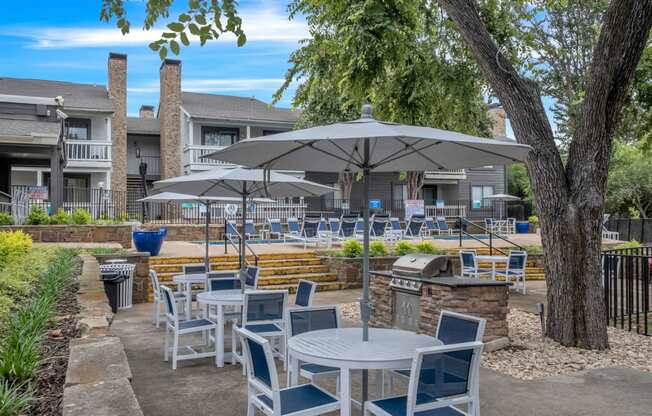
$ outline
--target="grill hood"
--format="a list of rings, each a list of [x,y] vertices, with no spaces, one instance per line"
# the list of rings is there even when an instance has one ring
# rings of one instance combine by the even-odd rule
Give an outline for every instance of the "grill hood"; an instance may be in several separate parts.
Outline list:
[[[451,275],[450,265],[447,256],[422,254],[409,254],[398,259],[394,262],[392,269],[393,276],[402,276],[420,278],[424,278],[435,277],[441,275]]]

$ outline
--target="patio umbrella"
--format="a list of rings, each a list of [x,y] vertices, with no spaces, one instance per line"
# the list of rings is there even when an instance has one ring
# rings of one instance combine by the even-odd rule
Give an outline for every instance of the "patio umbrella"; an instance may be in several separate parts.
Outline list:
[[[240,198],[232,197],[203,197],[185,194],[170,192],[161,192],[138,200],[138,202],[153,202],[157,203],[174,202],[187,202],[203,204],[206,208],[205,223],[205,266],[207,271],[210,271],[209,248],[209,235],[210,213],[210,205],[214,202],[240,202]],[[254,202],[276,202],[270,199],[259,198],[254,200]]]
[[[503,205],[501,207],[500,216],[502,219],[504,207],[504,202],[509,201],[520,201],[521,199],[519,197],[507,194],[502,193],[490,195],[484,198],[484,199],[489,200],[502,201]]]
[[[367,104],[362,107],[362,115],[360,119],[243,140],[205,157],[257,168],[328,172],[363,172],[363,209],[364,231],[363,280],[363,297],[361,301],[361,312],[363,324],[363,340],[368,340],[369,300],[369,262],[368,258],[369,238],[369,176],[371,172],[424,171],[457,169],[520,162],[525,159],[531,147],[504,140],[486,139],[444,130],[373,120],[371,106]]]
[[[251,169],[238,167],[215,169],[194,174],[161,180],[154,183],[154,190],[160,192],[172,192],[192,195],[203,198],[210,197],[239,197],[242,203],[242,225],[240,243],[240,268],[243,281],[242,288],[244,288],[246,243],[245,239],[246,205],[247,199],[257,197],[268,198],[272,196],[280,197],[316,196],[335,191],[333,188],[305,180],[294,176],[261,169]]]

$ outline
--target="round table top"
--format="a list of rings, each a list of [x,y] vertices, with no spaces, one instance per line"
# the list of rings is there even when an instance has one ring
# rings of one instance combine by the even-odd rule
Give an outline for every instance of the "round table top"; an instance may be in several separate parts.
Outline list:
[[[369,341],[362,342],[362,328],[338,328],[307,332],[290,338],[288,342],[288,347],[292,355],[303,361],[342,368],[361,369],[402,368],[408,367],[414,356],[415,349],[442,345],[441,341],[433,337],[403,330],[374,328],[369,328]]]
[[[233,290],[220,290],[216,291],[202,292],[197,294],[197,302],[204,304],[242,304],[243,302],[244,296],[240,289],[235,289]]]
[[[173,281],[176,283],[201,283],[205,282],[206,278],[206,274],[204,273],[195,273],[193,274],[183,274],[177,275],[173,277]]]
[[[477,255],[476,258],[480,260],[491,261],[504,261],[508,260],[508,256],[500,255]]]

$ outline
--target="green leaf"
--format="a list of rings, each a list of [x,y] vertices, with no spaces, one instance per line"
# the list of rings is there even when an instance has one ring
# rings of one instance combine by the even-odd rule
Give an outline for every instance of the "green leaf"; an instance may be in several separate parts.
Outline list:
[[[185,28],[185,27],[182,23],[176,22],[174,22],[167,25],[167,27],[171,30],[175,32],[182,32]]]
[[[160,48],[160,44],[156,42],[153,42],[149,44],[149,48],[153,50],[154,51],[158,51]]]
[[[165,47],[161,47],[161,49],[159,51],[159,56],[161,60],[162,60],[166,59],[167,55],[167,48]]]
[[[179,16],[179,21],[182,22],[188,22],[192,19],[191,18],[188,14],[184,13],[180,15]]]
[[[245,34],[240,34],[237,39],[237,45],[238,47],[242,47],[246,42],[246,38]]]
[[[163,38],[168,39],[175,39],[177,37],[177,33],[171,32],[164,32],[162,35]]]
[[[206,25],[206,20],[204,15],[200,14],[199,14],[195,16],[195,21],[201,25]]]
[[[176,55],[178,55],[180,51],[180,49],[179,45],[175,40],[171,40],[169,43],[170,48],[172,52]]]
[[[200,34],[200,30],[198,26],[194,23],[190,23],[188,26],[190,33],[196,36],[197,36]]]
[[[190,43],[186,33],[185,32],[181,32],[180,35],[180,39],[183,45],[185,46],[189,46],[189,42]]]

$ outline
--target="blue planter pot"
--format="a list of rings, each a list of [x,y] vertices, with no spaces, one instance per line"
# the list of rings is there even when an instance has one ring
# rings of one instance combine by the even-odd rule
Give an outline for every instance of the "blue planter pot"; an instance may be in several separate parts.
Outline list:
[[[131,234],[136,248],[140,252],[149,252],[151,256],[157,256],[159,253],[164,240],[167,234],[167,228],[162,228],[157,231],[135,231]]]
[[[528,233],[529,231],[529,222],[527,221],[517,221],[516,224],[516,232],[519,233]]]

